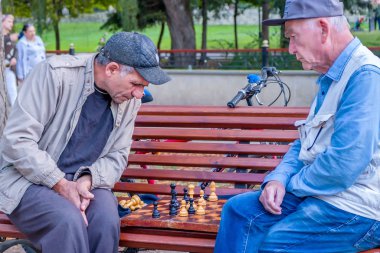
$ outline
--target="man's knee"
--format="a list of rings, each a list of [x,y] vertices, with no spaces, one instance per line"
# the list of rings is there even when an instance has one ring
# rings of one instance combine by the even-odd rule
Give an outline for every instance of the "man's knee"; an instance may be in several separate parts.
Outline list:
[[[103,189],[99,189],[93,193],[95,193],[95,200],[93,200],[88,209],[87,214],[90,227],[95,226],[100,227],[106,231],[115,230],[119,230],[120,224],[120,219],[118,213],[117,207],[117,203],[114,196],[113,196],[112,192]]]
[[[71,231],[81,231],[85,229],[85,225],[83,216],[82,215],[79,210],[66,209],[62,209],[57,212],[56,211],[54,222],[58,225],[56,226],[61,226]]]

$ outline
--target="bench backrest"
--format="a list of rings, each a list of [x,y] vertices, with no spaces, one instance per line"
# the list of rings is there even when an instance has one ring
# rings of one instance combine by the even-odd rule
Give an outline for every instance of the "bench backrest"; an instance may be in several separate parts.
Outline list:
[[[217,185],[217,195],[224,195],[236,194],[247,191],[247,189],[238,189],[233,186],[237,183],[242,184],[259,185],[267,172],[275,168],[289,147],[289,143],[297,138],[298,134],[293,124],[296,120],[305,118],[308,112],[308,108],[258,107],[240,107],[232,109],[220,106],[167,106],[143,105],[136,120],[136,126],[133,136],[134,140],[129,158],[128,166],[122,177],[137,179],[133,182],[118,183],[113,190],[134,193],[149,193],[163,195],[170,195],[170,183],[177,183],[176,191],[183,195],[183,187],[191,183],[198,185],[203,182],[215,181]],[[239,169],[248,173],[236,173],[234,169]],[[149,184],[147,180],[155,180],[155,184]],[[213,170],[222,170],[222,172],[213,172]],[[197,194],[200,187],[196,187]],[[208,187],[205,193],[209,193]]]

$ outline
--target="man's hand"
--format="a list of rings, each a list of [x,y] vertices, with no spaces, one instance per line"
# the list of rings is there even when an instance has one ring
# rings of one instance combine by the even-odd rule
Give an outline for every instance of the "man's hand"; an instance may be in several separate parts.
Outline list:
[[[15,66],[17,62],[16,58],[11,58],[9,65],[11,66]]]
[[[81,198],[81,202],[80,209],[81,211],[85,211],[87,208],[90,202],[90,200],[94,198],[94,196],[90,191],[92,182],[92,178],[91,175],[83,175],[85,176],[81,176],[77,181],[77,189],[79,194]]]
[[[64,178],[57,183],[57,184],[53,186],[53,190],[54,190],[62,196],[64,197],[71,202],[79,209],[80,209],[80,202],[81,204],[80,196],[77,190],[77,183],[75,182],[69,181]]]
[[[91,187],[91,175],[85,175],[80,178],[75,182],[69,181],[65,179],[61,179],[57,184],[53,186],[53,190],[54,190],[67,199],[71,202],[80,210],[83,217],[86,225],[89,225],[85,213],[85,211],[89,204],[90,200],[94,198],[94,195],[89,191]]]
[[[273,214],[277,214],[277,215],[281,214],[281,204],[283,200],[283,198],[285,194],[285,187],[280,182],[276,181],[271,181],[267,183],[262,192],[259,199],[262,204],[267,211]]]

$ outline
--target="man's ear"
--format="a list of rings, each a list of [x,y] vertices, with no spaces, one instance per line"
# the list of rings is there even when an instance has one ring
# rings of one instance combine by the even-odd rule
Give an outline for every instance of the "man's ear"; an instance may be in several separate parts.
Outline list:
[[[330,28],[329,24],[326,19],[323,19],[323,18],[319,20],[319,24],[321,31],[322,35],[321,39],[322,38],[321,42],[324,43],[326,42],[328,37],[329,37],[330,33]]]
[[[119,72],[120,70],[120,65],[115,62],[111,62],[107,64],[105,69],[106,71],[106,75],[109,76],[113,75],[114,74]]]

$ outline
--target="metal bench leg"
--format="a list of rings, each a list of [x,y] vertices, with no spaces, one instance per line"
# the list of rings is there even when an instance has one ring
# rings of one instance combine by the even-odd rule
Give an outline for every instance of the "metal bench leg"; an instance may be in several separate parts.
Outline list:
[[[0,253],[2,253],[8,249],[14,246],[18,245],[22,245],[26,253],[40,253],[42,252],[34,248],[33,244],[29,241],[24,239],[14,239],[12,240],[7,240],[0,243]]]

